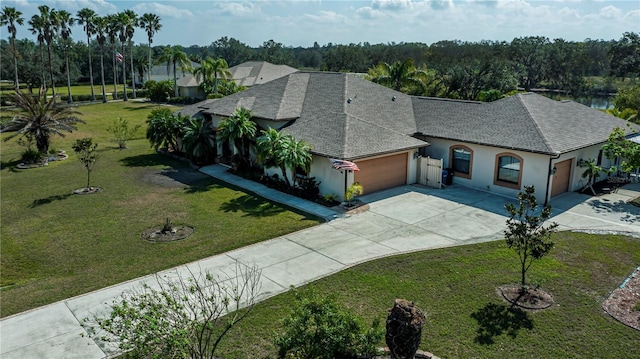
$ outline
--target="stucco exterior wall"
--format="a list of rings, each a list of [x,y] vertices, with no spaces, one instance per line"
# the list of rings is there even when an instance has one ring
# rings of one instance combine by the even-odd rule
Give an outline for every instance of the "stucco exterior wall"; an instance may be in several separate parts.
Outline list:
[[[456,141],[427,137],[427,141],[432,145],[425,149],[425,153],[430,157],[443,160],[444,169],[451,167],[450,160],[450,147],[456,145],[463,145],[473,150],[473,157],[471,167],[471,179],[453,176],[453,182],[459,184],[511,197],[515,197],[525,185],[534,185],[536,189],[536,197],[540,203],[544,203],[547,186],[549,162],[550,156],[519,151],[505,149]],[[509,153],[517,155],[523,159],[522,169],[521,186],[517,189],[494,184],[494,178],[496,162],[496,154]]]
[[[586,185],[588,178],[581,178],[586,168],[578,166],[578,161],[581,160],[586,161],[593,160],[597,160],[603,144],[596,145],[563,154],[558,158],[553,160],[552,164],[564,161],[569,159],[573,160],[570,180],[569,185],[569,191],[577,191],[583,188]],[[608,160],[603,153],[600,165],[606,170],[615,165],[614,161]],[[605,173],[603,173],[598,177],[597,181],[601,181],[609,176]]]

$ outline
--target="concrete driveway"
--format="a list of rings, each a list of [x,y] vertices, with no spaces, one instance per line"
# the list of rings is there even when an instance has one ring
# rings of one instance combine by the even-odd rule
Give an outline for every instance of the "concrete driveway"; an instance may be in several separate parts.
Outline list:
[[[262,271],[262,299],[287,291],[291,285],[298,286],[372,259],[407,252],[503,239],[506,217],[503,204],[512,199],[455,185],[443,190],[430,189],[419,186],[403,186],[361,197],[369,206],[368,211],[353,215],[345,215],[323,209],[321,215],[332,218],[329,222],[297,232],[171,269],[159,274],[171,276],[181,273],[208,271],[212,273],[229,272],[236,264],[247,265],[256,264]],[[115,348],[82,336],[85,332],[80,323],[85,318],[95,315],[103,316],[108,312],[109,304],[123,293],[138,287],[143,283],[153,283],[155,277],[147,276],[2,319],[0,323],[0,358],[104,358],[116,353]],[[640,208],[626,204],[627,199],[640,195],[640,185],[626,185],[615,194],[599,197],[591,197],[573,193],[567,193],[557,197],[550,203],[555,207],[553,220],[561,224],[561,230],[582,229],[632,232],[640,235]],[[261,195],[262,188],[256,187],[251,190]],[[295,203],[298,208],[305,209],[305,204]],[[316,207],[309,204],[308,211],[313,212]]]

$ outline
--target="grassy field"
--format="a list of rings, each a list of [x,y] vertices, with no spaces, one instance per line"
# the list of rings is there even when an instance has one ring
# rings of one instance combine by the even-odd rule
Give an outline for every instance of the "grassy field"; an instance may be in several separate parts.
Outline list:
[[[72,95],[91,95],[91,88],[90,84],[83,84],[81,85],[71,85],[71,91]],[[56,84],[56,92],[58,95],[65,96],[67,95],[67,88],[66,84]],[[102,92],[101,83],[94,83],[94,93],[96,97],[100,96],[101,98]],[[109,100],[110,96],[113,91],[113,84],[106,84],[105,87]],[[5,94],[11,94],[15,91],[11,88],[4,88],[0,93]],[[118,92],[120,93],[122,90],[122,84],[118,84]],[[48,88],[47,92],[48,96],[52,94],[52,89]],[[22,85],[20,90],[27,91],[26,86]],[[38,88],[33,90],[37,92]]]
[[[499,285],[519,282],[518,260],[515,252],[507,248],[502,241],[414,253],[368,262],[310,284],[319,293],[335,293],[340,301],[371,323],[376,316],[383,321],[395,298],[404,298],[414,301],[427,317],[427,323],[424,327],[421,348],[443,358],[636,358],[640,337],[638,332],[616,321],[603,312],[600,304],[640,262],[640,240],[621,236],[559,233],[554,236],[556,244],[550,255],[532,267],[528,278],[554,296],[555,305],[549,309],[537,312],[523,312],[518,319],[510,312],[495,290]],[[289,292],[260,303],[245,321],[231,331],[217,354],[225,358],[276,358],[277,351],[271,342],[274,331],[282,332],[281,321],[290,311],[294,296]]]
[[[160,105],[134,102],[116,102],[78,107],[88,124],[81,124],[77,131],[63,138],[53,137],[51,148],[67,151],[71,158],[41,168],[20,170],[15,167],[24,148],[14,141],[2,142],[0,179],[1,201],[1,246],[0,261],[2,306],[0,315],[5,316],[127,280],[318,224],[319,220],[277,205],[234,188],[230,188],[190,168],[183,163],[155,153],[144,138],[144,129],[140,129],[138,138],[129,142],[129,150],[119,150],[106,131],[116,117],[128,118],[131,124],[143,124],[149,112]],[[91,137],[99,144],[100,155],[90,183],[104,189],[101,193],[90,195],[70,195],[73,190],[86,186],[86,171],[74,155],[70,145],[76,138]],[[185,241],[156,244],[143,241],[140,236],[144,230],[163,224],[166,218],[177,224],[187,224],[196,228],[194,234]]]

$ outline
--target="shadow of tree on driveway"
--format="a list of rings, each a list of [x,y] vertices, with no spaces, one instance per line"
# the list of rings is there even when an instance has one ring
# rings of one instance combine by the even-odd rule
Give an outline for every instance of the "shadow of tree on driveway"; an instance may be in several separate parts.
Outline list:
[[[484,345],[489,345],[494,343],[494,337],[498,336],[505,333],[514,339],[520,329],[533,329],[533,322],[529,317],[528,313],[518,308],[502,304],[489,303],[477,311],[472,313],[470,316],[478,322],[477,335],[474,342]]]
[[[589,205],[594,208],[597,213],[605,213],[620,214],[620,220],[626,222],[633,224],[639,222],[640,222],[640,208],[633,205],[622,200],[613,201],[608,199],[598,199],[590,202],[589,201]]]
[[[255,197],[248,195],[245,195],[231,200],[221,205],[220,208],[226,212],[245,212],[244,216],[263,217],[273,216],[286,211],[283,207],[278,206],[273,203],[260,200]]]
[[[54,195],[44,198],[34,200],[28,207],[30,208],[34,208],[38,206],[50,203],[54,202],[52,201],[64,200],[66,199],[73,194],[69,193],[68,194],[60,195]]]

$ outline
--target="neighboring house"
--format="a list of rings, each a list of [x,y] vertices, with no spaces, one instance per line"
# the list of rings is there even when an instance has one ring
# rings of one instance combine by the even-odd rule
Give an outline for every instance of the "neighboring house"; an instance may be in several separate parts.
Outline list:
[[[193,74],[189,74],[177,80],[177,84],[179,92],[179,96],[184,97],[198,98],[202,99],[207,98],[204,89],[200,85],[203,81],[197,81],[195,76]]]
[[[167,63],[161,63],[153,66],[150,71],[150,79],[156,81],[173,80],[173,65],[171,64],[167,67]],[[176,66],[178,80],[189,75],[189,72],[182,72],[178,63]],[[191,61],[190,66],[195,69],[201,66],[199,63]],[[147,74],[145,71],[143,78],[144,81],[147,81]]]
[[[489,103],[409,96],[349,74],[320,72],[298,72],[217,100],[210,100],[181,109],[182,114],[203,116],[212,120],[215,128],[221,119],[229,116],[240,106],[251,109],[255,121],[261,129],[273,128],[286,132],[313,145],[313,161],[309,175],[320,181],[320,193],[343,196],[346,187],[356,181],[362,184],[366,193],[405,184],[416,183],[419,154],[443,159],[444,166],[454,169],[454,182],[514,197],[526,185],[536,185],[538,201],[544,202],[559,193],[581,189],[586,180],[580,177],[584,169],[577,166],[583,161],[595,159],[604,166],[609,166],[600,149],[615,126],[625,127],[625,121],[571,101],[558,102],[533,93],[521,94]],[[360,172],[344,173],[333,169],[328,157],[354,161],[360,167]],[[280,173],[274,169],[266,169],[270,173]]]
[[[284,65],[276,65],[263,61],[249,61],[229,68],[232,75],[232,79],[240,86],[250,87],[266,83],[298,71],[297,69]]]
[[[250,87],[256,85],[265,83],[285,76],[298,71],[298,70],[285,65],[276,65],[262,61],[250,61],[228,68],[232,75],[232,79],[240,86]],[[193,74],[188,74],[178,80],[178,85],[180,96],[199,98],[205,98],[206,94],[201,87],[202,79],[198,82]]]

